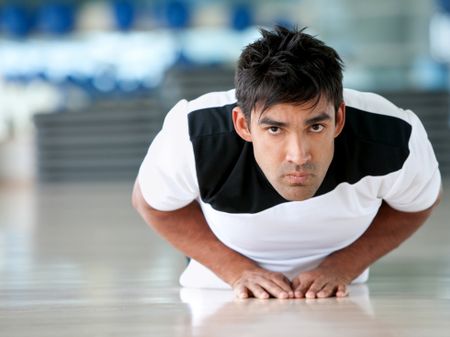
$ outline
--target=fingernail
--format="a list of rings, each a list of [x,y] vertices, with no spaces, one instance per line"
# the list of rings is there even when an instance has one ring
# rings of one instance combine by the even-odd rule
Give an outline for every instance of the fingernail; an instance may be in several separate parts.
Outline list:
[[[280,293],[278,298],[281,299],[286,299],[288,296],[288,294],[286,293]]]
[[[307,292],[306,295],[307,298],[315,298],[315,293],[311,292]]]
[[[261,299],[265,299],[269,298],[269,295],[266,293],[262,294],[260,296]]]
[[[302,296],[304,295],[300,292],[295,292],[295,297],[300,298],[304,297]]]

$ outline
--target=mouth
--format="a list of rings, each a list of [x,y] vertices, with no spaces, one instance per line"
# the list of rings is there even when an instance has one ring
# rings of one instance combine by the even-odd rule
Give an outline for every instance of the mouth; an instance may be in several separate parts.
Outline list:
[[[291,185],[305,185],[311,177],[313,175],[309,173],[296,172],[292,172],[285,175],[284,176],[285,180]]]

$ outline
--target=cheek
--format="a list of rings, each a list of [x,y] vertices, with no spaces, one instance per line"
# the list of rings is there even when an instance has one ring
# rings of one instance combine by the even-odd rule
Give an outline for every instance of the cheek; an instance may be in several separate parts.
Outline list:
[[[279,167],[283,160],[283,152],[279,145],[275,144],[275,142],[261,140],[258,142],[253,144],[255,157],[256,160],[261,169],[262,169],[266,175],[270,175],[271,172],[276,172],[278,166]]]
[[[334,149],[334,143],[332,140],[331,142],[327,140],[327,141],[323,142],[319,142],[314,145],[313,152],[313,161],[319,164],[319,163],[323,166],[328,166],[330,163],[333,157]]]

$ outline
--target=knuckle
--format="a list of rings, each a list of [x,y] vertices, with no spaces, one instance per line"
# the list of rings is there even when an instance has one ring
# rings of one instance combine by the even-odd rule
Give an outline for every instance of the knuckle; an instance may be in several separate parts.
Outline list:
[[[277,273],[273,272],[269,272],[265,275],[266,277],[267,278],[273,280],[275,280],[280,279],[280,275]]]
[[[308,283],[301,283],[298,287],[298,289],[304,292],[305,291],[308,289],[310,284]]]
[[[309,292],[317,293],[319,289],[317,287],[312,286],[308,289],[308,293]]]
[[[277,279],[284,280],[286,278],[284,274],[280,273],[273,273],[273,277]]]
[[[267,298],[268,296],[268,295],[265,291],[261,289],[258,289],[253,292],[256,297],[261,298]]]
[[[314,282],[309,288],[310,291],[318,292],[319,291],[323,288],[323,284],[319,282]]]
[[[334,289],[330,287],[331,288],[325,288],[322,290],[321,291],[322,294],[328,297],[329,296],[335,292],[335,290]]]
[[[250,278],[254,276],[254,272],[249,270],[247,270],[242,273],[242,278],[245,279]]]

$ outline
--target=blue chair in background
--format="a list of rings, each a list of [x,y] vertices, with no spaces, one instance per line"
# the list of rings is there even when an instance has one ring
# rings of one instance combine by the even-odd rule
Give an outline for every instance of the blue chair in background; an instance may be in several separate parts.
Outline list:
[[[16,38],[21,38],[26,37],[32,28],[34,24],[34,19],[32,14],[26,7],[18,5],[12,4],[6,4],[3,8],[1,12],[1,20],[3,28],[6,34]]]
[[[230,25],[232,29],[238,31],[242,31],[250,27],[253,23],[253,17],[252,8],[248,5],[243,4],[239,4],[232,7],[231,10]]]
[[[126,0],[116,0],[111,3],[116,22],[116,26],[119,30],[124,31],[128,31],[133,28],[135,22],[136,12],[135,7],[132,1]]]
[[[443,9],[447,14],[450,14],[450,0],[438,0],[438,4],[442,10]]]
[[[38,10],[37,17],[37,27],[44,32],[56,35],[61,35],[69,33],[73,30],[75,21],[76,11],[74,6],[70,4],[64,3],[58,3],[54,2],[45,4]]]
[[[167,26],[172,29],[183,29],[188,27],[190,23],[191,19],[191,9],[186,1],[171,1],[166,4],[165,10],[165,17]]]

